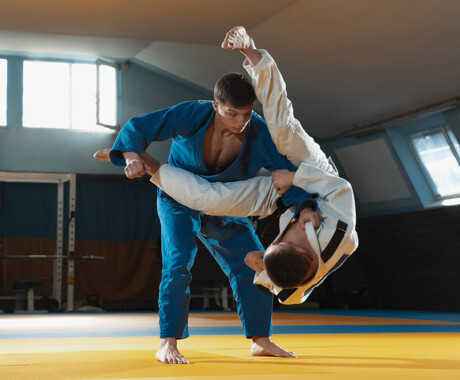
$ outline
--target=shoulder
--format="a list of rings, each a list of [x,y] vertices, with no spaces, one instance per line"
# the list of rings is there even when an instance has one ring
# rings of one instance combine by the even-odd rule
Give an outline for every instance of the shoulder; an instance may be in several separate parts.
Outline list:
[[[208,112],[212,110],[213,109],[212,105],[212,101],[206,100],[195,100],[191,101],[186,101],[179,103],[169,109],[176,111],[182,111],[186,110],[196,112]]]
[[[254,111],[251,119],[251,123],[258,128],[268,130],[266,122],[263,117],[256,112]]]
[[[271,139],[267,125],[263,117],[254,111],[251,119],[250,124],[251,133],[254,137],[261,138],[266,137]]]

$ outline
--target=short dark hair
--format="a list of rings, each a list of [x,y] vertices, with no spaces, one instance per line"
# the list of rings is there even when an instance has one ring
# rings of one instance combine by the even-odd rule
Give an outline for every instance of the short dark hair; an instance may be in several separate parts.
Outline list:
[[[298,253],[294,247],[281,245],[275,248],[268,254],[264,256],[264,267],[269,277],[276,286],[285,289],[295,288],[305,284],[311,278],[306,278],[307,275],[310,269],[310,263],[305,256]]]
[[[240,73],[228,73],[221,77],[216,83],[214,89],[214,98],[216,101],[231,105],[238,108],[253,105],[256,99],[254,89],[249,79],[244,75]]]

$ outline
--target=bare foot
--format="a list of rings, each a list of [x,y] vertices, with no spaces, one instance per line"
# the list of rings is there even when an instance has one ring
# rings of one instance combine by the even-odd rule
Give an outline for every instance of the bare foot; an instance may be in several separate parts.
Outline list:
[[[284,349],[279,346],[271,341],[270,337],[253,337],[253,343],[250,351],[252,356],[270,356],[292,358],[296,358],[295,354]]]
[[[159,348],[155,356],[157,360],[163,363],[170,364],[190,364],[187,360],[179,351],[177,347],[177,342],[176,338],[161,338]]]
[[[243,26],[237,26],[232,28],[229,32],[227,32],[224,40],[221,46],[226,50],[255,48],[254,42],[252,38],[248,34]]]
[[[101,161],[105,162],[109,162],[110,160],[109,153],[111,149],[112,148],[105,148],[107,149],[98,150],[98,151],[94,153],[93,157],[100,160]]]

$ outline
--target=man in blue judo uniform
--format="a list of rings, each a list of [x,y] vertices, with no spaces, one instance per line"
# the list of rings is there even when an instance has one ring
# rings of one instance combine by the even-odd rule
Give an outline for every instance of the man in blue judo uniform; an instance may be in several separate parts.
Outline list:
[[[294,166],[276,150],[264,120],[252,110],[256,97],[250,81],[241,74],[229,73],[217,81],[214,91],[214,101],[191,101],[131,119],[120,132],[110,152],[110,159],[116,165],[125,165],[125,172],[128,178],[141,177],[145,172],[144,162],[140,158],[140,154],[153,141],[173,139],[168,163],[199,175],[211,182],[220,182],[242,180],[254,177],[261,168],[295,170]],[[157,206],[161,224],[162,251],[163,265],[159,299],[160,329],[160,345],[156,357],[160,362],[184,364],[188,363],[177,347],[177,339],[188,337],[187,319],[190,296],[189,286],[191,279],[190,271],[197,251],[196,236],[200,239],[213,255],[229,279],[246,336],[253,339],[251,354],[287,357],[294,357],[294,354],[283,349],[270,340],[271,331],[272,295],[267,291],[253,284],[253,272],[244,262],[246,252],[264,250],[252,227],[246,218],[207,215],[187,208],[159,189]]]

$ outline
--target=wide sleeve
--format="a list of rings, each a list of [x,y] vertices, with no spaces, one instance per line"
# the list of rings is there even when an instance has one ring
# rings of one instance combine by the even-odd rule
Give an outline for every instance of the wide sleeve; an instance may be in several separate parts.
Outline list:
[[[265,119],[273,141],[279,152],[287,157],[291,163],[297,167],[303,162],[305,162],[332,173],[336,172],[335,168],[331,165],[327,158],[313,138],[307,134],[300,123],[294,116],[292,104],[287,96],[286,85],[282,76],[273,58],[264,50],[260,50],[262,58],[256,66],[250,66],[246,59],[243,65],[250,76],[258,99],[262,105]]]
[[[228,182],[210,182],[203,178],[180,168],[165,164],[152,176],[151,181],[178,202],[194,210],[200,211],[206,214],[218,216],[222,215],[243,217],[252,216],[266,217],[276,211],[276,201],[279,196],[273,188],[271,176],[259,176],[244,181]]]
[[[156,111],[140,116],[132,118],[128,121],[119,133],[110,153],[110,158],[113,164],[121,166],[125,164],[122,152],[134,152],[140,155],[142,151],[146,149],[151,142],[156,141],[162,141],[182,135],[186,135],[193,132],[197,127],[212,116],[212,106],[210,102],[194,101],[190,102],[184,102],[172,107]]]
[[[312,194],[318,194],[321,199],[321,203],[320,207],[327,207],[327,214],[334,215],[337,219],[341,219],[349,225],[348,231],[354,231],[356,223],[356,217],[355,202],[352,188],[349,182],[344,179],[332,174],[325,172],[314,166],[302,163],[297,170],[294,176],[293,184],[307,191]]]

